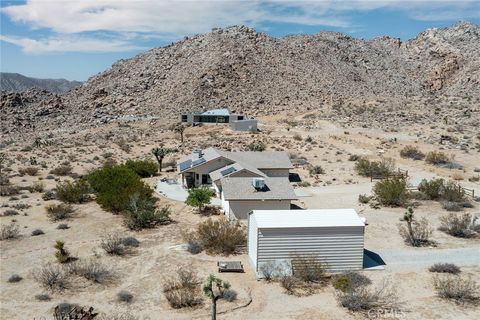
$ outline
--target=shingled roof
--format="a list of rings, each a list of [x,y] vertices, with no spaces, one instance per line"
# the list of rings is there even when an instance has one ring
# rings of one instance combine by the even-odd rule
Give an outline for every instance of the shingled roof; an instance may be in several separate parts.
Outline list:
[[[265,182],[265,189],[259,190],[253,186],[251,177],[228,177],[221,180],[222,188],[225,200],[294,200],[298,199],[288,179],[284,177],[267,177],[263,178]]]

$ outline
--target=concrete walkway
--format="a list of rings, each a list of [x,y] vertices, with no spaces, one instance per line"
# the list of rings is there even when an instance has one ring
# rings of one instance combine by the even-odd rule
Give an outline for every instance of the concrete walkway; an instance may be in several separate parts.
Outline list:
[[[168,182],[158,181],[155,186],[155,191],[164,196],[168,198],[176,201],[183,202],[187,199],[188,193],[187,189],[182,187],[180,182],[178,181],[175,183]],[[216,205],[221,205],[221,199],[215,197],[211,199],[211,204]]]

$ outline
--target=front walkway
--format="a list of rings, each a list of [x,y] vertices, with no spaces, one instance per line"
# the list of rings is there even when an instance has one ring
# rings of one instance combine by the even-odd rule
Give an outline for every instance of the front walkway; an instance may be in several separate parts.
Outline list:
[[[187,199],[188,193],[187,189],[183,188],[180,181],[178,180],[176,181],[158,181],[155,186],[155,191],[164,196],[168,198],[176,201],[183,202]],[[221,199],[215,197],[211,199],[211,204],[221,206]]]

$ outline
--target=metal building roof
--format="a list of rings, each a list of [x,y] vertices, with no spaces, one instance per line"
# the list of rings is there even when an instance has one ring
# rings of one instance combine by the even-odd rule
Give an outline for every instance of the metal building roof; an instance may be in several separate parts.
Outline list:
[[[354,209],[308,209],[306,210],[253,210],[250,214],[250,219],[255,219],[258,228],[301,228],[324,227],[337,227],[360,226],[364,226],[364,224]]]
[[[214,109],[203,112],[202,115],[212,115],[225,116],[229,116],[230,114],[229,110],[226,108],[222,108],[224,109]]]

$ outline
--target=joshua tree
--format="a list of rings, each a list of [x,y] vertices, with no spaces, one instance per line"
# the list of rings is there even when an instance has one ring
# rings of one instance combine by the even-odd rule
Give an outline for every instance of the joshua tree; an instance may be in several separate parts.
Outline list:
[[[207,297],[211,299],[212,303],[212,309],[211,319],[216,320],[216,306],[217,300],[224,298],[224,293],[231,287],[230,283],[221,279],[217,278],[211,274],[206,280],[202,288],[204,293]]]
[[[413,246],[416,246],[417,243],[412,226],[412,222],[414,221],[414,212],[413,208],[409,207],[408,207],[404,214],[404,221],[406,221],[407,225],[408,232],[409,236],[409,240]]]
[[[162,164],[163,160],[168,154],[176,152],[176,149],[166,148],[162,146],[161,147],[153,148],[151,152],[155,157],[159,165],[159,170],[161,173],[162,169]]]
[[[182,145],[184,141],[184,133],[185,129],[186,129],[184,125],[180,123],[179,123],[174,126],[173,131],[180,134],[181,141]]]
[[[55,252],[55,256],[60,263],[66,263],[70,261],[71,259],[70,255],[66,248],[64,248],[64,242],[59,240],[57,240],[55,245],[54,248],[57,249],[57,252]]]

